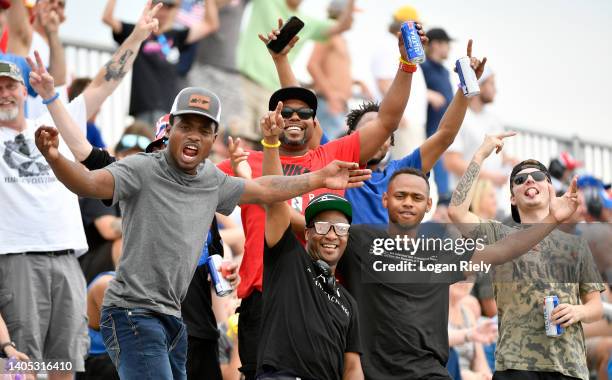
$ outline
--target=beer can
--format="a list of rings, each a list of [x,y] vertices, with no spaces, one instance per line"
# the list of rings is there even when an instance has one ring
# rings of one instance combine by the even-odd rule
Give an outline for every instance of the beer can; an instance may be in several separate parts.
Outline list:
[[[233,290],[228,280],[226,280],[218,270],[221,269],[223,260],[221,256],[217,254],[209,256],[207,262],[208,270],[210,275],[211,281],[214,287],[217,296],[221,297],[229,295]]]
[[[405,48],[408,56],[408,61],[415,64],[423,63],[426,59],[425,52],[419,35],[418,30],[414,21],[408,21],[403,23],[401,27],[401,31],[404,43]]]
[[[557,296],[546,296],[544,302],[544,315],[546,335],[550,337],[558,337],[563,334],[565,329],[559,325],[552,323],[552,313],[555,308],[559,305],[559,300]]]
[[[480,90],[477,78],[475,73],[470,64],[470,57],[462,57],[456,61],[456,70],[459,76],[460,82],[460,86],[464,95],[467,97],[472,97],[480,94]]]

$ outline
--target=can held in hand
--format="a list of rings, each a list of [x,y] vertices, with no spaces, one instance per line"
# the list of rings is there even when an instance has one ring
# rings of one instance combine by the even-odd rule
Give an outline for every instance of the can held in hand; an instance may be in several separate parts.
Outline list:
[[[472,97],[480,94],[480,90],[477,78],[475,73],[470,64],[470,57],[462,57],[456,61],[456,70],[459,76],[460,82],[460,86],[464,95],[467,97]]]
[[[208,257],[207,264],[211,280],[215,290],[217,296],[222,297],[231,294],[233,290],[228,280],[225,279],[222,274],[222,273],[218,271],[222,268],[222,262],[223,260],[221,256],[217,254]]]
[[[557,296],[546,296],[544,302],[544,315],[546,335],[550,337],[559,337],[564,333],[565,329],[559,325],[552,323],[552,313],[555,308],[559,305],[559,300]]]
[[[408,59],[411,63],[416,64],[423,63],[426,59],[425,52],[423,46],[421,42],[420,36],[416,27],[416,22],[412,21],[408,21],[403,23],[401,27],[401,31],[404,43],[405,48],[408,56]]]

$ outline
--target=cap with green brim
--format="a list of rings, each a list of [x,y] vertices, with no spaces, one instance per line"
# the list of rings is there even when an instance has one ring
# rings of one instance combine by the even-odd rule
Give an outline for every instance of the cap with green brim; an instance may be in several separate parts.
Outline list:
[[[347,218],[350,224],[352,220],[352,208],[350,202],[344,198],[338,195],[330,193],[326,193],[316,197],[310,201],[305,211],[306,226],[310,224],[314,217],[322,212],[332,210],[342,212]]]

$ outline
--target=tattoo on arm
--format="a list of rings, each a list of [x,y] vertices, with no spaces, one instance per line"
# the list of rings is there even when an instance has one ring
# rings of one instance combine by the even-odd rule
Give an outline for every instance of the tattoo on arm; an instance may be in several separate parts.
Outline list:
[[[478,177],[480,169],[480,165],[473,161],[469,165],[466,171],[460,180],[452,196],[451,205],[458,206],[464,203],[469,192],[474,182]]]
[[[111,58],[111,60],[105,65],[106,71],[104,78],[107,81],[115,80],[119,80],[124,77],[127,72],[125,69],[125,67],[129,59],[134,53],[132,50],[128,49],[119,57],[118,61],[115,61],[115,57]]]
[[[256,203],[260,203],[280,201],[282,199],[289,199],[312,190],[312,186],[310,184],[310,175],[290,176],[285,176],[275,175],[273,176],[269,176],[259,177],[256,181],[266,188],[266,194],[261,194],[256,197]]]

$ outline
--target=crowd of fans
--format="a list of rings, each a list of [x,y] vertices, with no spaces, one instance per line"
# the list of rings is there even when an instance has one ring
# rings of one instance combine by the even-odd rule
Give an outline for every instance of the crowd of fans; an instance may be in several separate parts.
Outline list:
[[[0,352],[0,376],[30,379],[45,373],[48,379],[421,379],[608,379],[612,374],[612,307],[608,285],[612,279],[612,196],[609,185],[582,170],[582,163],[564,151],[545,165],[528,157],[509,157],[502,147],[512,137],[489,107],[496,99],[495,75],[486,60],[474,57],[471,39],[465,50],[478,81],[481,94],[467,99],[447,65],[452,56],[450,35],[442,28],[417,24],[428,59],[420,65],[410,64],[399,29],[405,21],[421,22],[416,9],[405,5],[390,15],[388,34],[373,51],[371,66],[376,87],[370,88],[352,77],[350,53],[343,33],[351,29],[356,0],[330,0],[327,20],[304,15],[297,0],[149,0],[135,24],[116,19],[117,0],[108,0],[101,18],[119,47],[94,78],[74,78],[66,64],[59,30],[65,19],[65,0],[0,0],[0,194],[4,200],[0,220]],[[104,141],[96,117],[100,108],[130,70],[132,74],[129,114],[132,121],[117,142]],[[382,255],[371,253],[374,241],[398,237],[481,238],[486,244],[463,255],[445,247],[409,255],[386,248]],[[469,261],[492,266],[493,270],[451,270],[439,276],[428,273],[377,273],[375,259],[383,266],[403,263],[457,266]],[[292,15],[301,18],[305,27],[279,53],[265,48]],[[300,50],[311,40],[315,42],[307,67],[313,83],[298,83],[291,65]],[[551,320],[566,329],[560,337],[546,336],[543,306],[545,296],[560,298]],[[229,296],[217,296],[213,282],[220,275],[235,289]],[[210,273],[209,258],[217,254],[225,260],[218,273]]]

